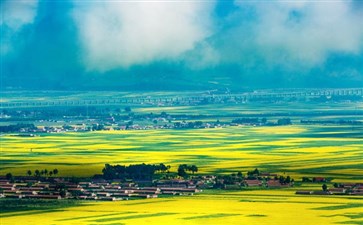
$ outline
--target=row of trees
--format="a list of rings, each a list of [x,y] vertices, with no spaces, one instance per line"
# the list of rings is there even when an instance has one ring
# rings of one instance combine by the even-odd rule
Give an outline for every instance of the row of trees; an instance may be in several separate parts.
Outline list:
[[[182,164],[183,165],[179,165],[178,170],[178,175],[182,177],[186,177],[188,175],[187,172],[188,171],[193,173],[198,172],[198,167],[196,165],[192,165]]]
[[[153,179],[156,173],[160,173],[164,174],[170,172],[170,165],[166,165],[162,163],[158,164],[147,164],[143,163],[141,164],[136,164],[127,166],[123,165],[114,165],[106,164],[102,171],[103,178],[108,180],[115,179],[120,179],[124,180],[128,179],[139,180],[149,180]],[[195,165],[191,165],[183,164],[179,165],[177,174],[182,177],[187,177],[189,172],[194,173],[198,172],[198,167]]]
[[[300,123],[303,124],[330,124],[347,125],[358,125],[363,124],[363,122],[362,121],[352,120],[344,120],[340,119],[342,120],[301,120]]]
[[[123,165],[115,165],[113,166],[109,164],[105,164],[105,166],[102,171],[104,179],[129,179],[148,180],[153,179],[154,173],[159,172],[164,173],[170,169],[170,166],[162,163],[157,165],[152,164],[148,164],[142,163],[144,164],[136,164],[127,166]]]
[[[282,118],[277,120],[277,125],[291,125],[292,123],[290,118]]]
[[[187,122],[183,121],[184,122],[175,122],[174,124],[174,128],[179,129],[186,128],[184,129],[200,128],[203,126],[203,122],[201,121],[197,121],[193,122],[191,121]]]
[[[292,123],[290,118],[282,118],[278,119],[276,123],[270,122],[268,122],[266,118],[260,118],[262,119],[256,118],[238,118],[233,120],[232,119],[232,123],[241,124],[262,124],[270,126],[281,125],[291,125]]]
[[[260,172],[257,167],[255,170],[249,171],[247,173],[248,178],[251,178],[256,177],[260,175]]]
[[[36,129],[35,125],[33,124],[23,124],[19,123],[21,124],[12,125],[0,126],[0,132],[5,133],[11,133],[18,132],[22,129],[28,130],[32,130]]]
[[[223,175],[217,176],[217,181],[214,186],[216,188],[224,188],[225,185],[231,185],[237,183],[235,182],[240,182],[244,180],[242,172],[237,172],[239,173],[233,173],[229,175]]]
[[[55,169],[48,171],[47,169],[39,170],[37,169],[33,172],[30,170],[27,171],[27,175],[29,176],[34,175],[36,177],[47,176],[51,176],[55,175],[54,176],[58,174],[59,173],[58,169],[55,168]]]
[[[50,176],[57,175],[59,173],[58,169],[55,168],[55,169],[48,171],[47,169],[41,170],[36,169],[33,173],[31,170],[29,170],[25,173],[29,176],[34,175],[36,177],[46,176]],[[14,177],[12,173],[7,173],[5,176],[7,180],[14,181]]]
[[[273,179],[278,180],[279,180],[279,183],[282,184],[288,184],[295,181],[294,180],[293,178],[292,180],[290,176],[285,177],[283,176],[281,176],[277,177],[277,176]]]
[[[302,177],[302,182],[325,182],[328,180],[324,178],[315,178],[317,177],[310,178],[306,177]]]
[[[258,119],[260,118],[236,118],[238,119],[234,119],[233,118],[232,123],[243,124],[256,124],[260,123],[264,124],[268,121],[267,120],[266,118]]]

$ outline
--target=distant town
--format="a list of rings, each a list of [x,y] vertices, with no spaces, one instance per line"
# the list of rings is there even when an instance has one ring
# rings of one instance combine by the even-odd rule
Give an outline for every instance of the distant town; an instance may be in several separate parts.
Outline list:
[[[227,90],[211,90],[197,96],[191,95],[182,96],[134,97],[100,99],[96,97],[94,100],[63,100],[50,102],[46,100],[42,101],[4,101],[0,103],[0,133],[15,133],[22,136],[32,136],[44,133],[75,132],[110,130],[136,130],[159,129],[188,129],[217,128],[231,126],[279,126],[295,124],[312,125],[316,124],[363,125],[363,121],[341,117],[352,115],[363,115],[362,111],[353,108],[342,111],[324,111],[254,112],[241,114],[234,112],[226,112],[219,114],[210,114],[192,110],[187,113],[180,113],[164,111],[154,112],[147,112],[148,107],[170,107],[177,106],[200,107],[211,104],[221,104],[222,108],[228,105],[261,103],[265,104],[293,102],[321,103],[332,102],[358,102],[363,100],[363,89],[334,89],[318,90],[314,89],[269,91],[257,91],[240,94],[234,94]],[[320,119],[321,115],[330,116],[339,116],[339,119]],[[143,112],[136,110],[140,107],[144,108]]]

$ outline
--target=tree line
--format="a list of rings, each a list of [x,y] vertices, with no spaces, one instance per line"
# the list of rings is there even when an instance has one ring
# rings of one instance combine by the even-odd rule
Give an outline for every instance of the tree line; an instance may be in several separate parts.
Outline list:
[[[51,170],[43,169],[44,170],[40,170],[36,169],[33,173],[31,170],[27,170],[26,173],[28,176],[32,176],[33,175],[38,178],[42,176],[48,176],[50,177],[54,175],[54,176],[58,174],[59,172],[59,170],[55,168],[56,169]],[[5,176],[8,181],[9,179],[12,183],[14,181],[14,177],[12,173],[7,173]]]
[[[27,171],[27,175],[29,176],[34,175],[36,177],[47,176],[51,176],[55,175],[54,176],[58,174],[59,172],[59,170],[55,168],[55,169],[47,171],[49,170],[45,169],[41,170],[37,169],[33,171],[35,172],[33,172],[30,170]]]
[[[186,177],[188,175],[187,172],[188,171],[192,172],[194,174],[196,172],[198,172],[198,167],[196,165],[192,165],[182,164],[183,165],[179,165],[178,170],[178,175],[182,177]]]
[[[165,164],[161,163],[157,165],[151,164],[147,164],[143,163],[141,164],[132,164],[128,166],[122,165],[115,165],[105,164],[105,166],[102,170],[103,176],[103,178],[108,180],[115,179],[120,179],[124,180],[126,179],[147,180],[152,179],[155,173],[158,172],[164,173],[170,169],[170,166]]]
[[[105,166],[102,170],[102,174],[103,178],[107,180],[118,179],[124,180],[128,179],[137,180],[152,180],[157,173],[170,173],[171,165],[166,165],[162,163],[158,164],[147,164],[143,163],[141,164],[132,164],[128,166],[124,165],[115,165],[105,164]],[[182,177],[187,177],[189,172],[194,173],[198,172],[198,167],[195,165],[191,165],[183,164],[179,165],[177,174]]]
[[[11,133],[18,132],[23,129],[30,130],[35,130],[36,128],[37,127],[33,124],[26,124],[18,123],[20,124],[10,125],[0,126],[0,132],[3,133]]]

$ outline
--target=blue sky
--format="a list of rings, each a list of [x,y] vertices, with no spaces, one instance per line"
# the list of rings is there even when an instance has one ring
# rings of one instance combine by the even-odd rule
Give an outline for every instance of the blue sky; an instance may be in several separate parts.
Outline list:
[[[2,0],[1,5],[1,85],[3,89],[7,87],[19,87],[27,89],[65,89],[70,90],[89,89],[144,90],[178,90],[220,88],[227,87],[237,90],[248,88],[331,87],[363,87],[363,1],[210,1],[89,1],[73,0],[53,1],[23,0]]]

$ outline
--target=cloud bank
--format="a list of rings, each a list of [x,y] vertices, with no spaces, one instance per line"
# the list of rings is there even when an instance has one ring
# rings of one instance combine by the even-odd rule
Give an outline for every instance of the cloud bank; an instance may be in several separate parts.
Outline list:
[[[288,69],[295,68],[311,68],[315,66],[324,64],[330,55],[336,53],[358,55],[362,53],[363,45],[363,8],[357,9],[354,1],[324,1],[276,1],[266,2],[234,1],[235,8],[224,17],[218,18],[215,14],[216,3],[211,1],[151,1],[119,2],[115,1],[91,3],[80,3],[76,1],[73,16],[79,31],[79,36],[82,47],[84,64],[88,71],[106,72],[113,69],[130,67],[136,65],[146,65],[154,62],[165,61],[181,61],[191,69],[202,69],[215,66],[222,63],[236,63],[245,67],[262,63],[269,67],[284,66]]]
[[[0,1],[1,13],[0,23],[1,29],[1,39],[2,37],[1,46],[1,55],[4,55],[12,51],[14,43],[16,36],[22,29],[25,26],[33,23],[37,12],[38,0],[19,0],[15,1]]]
[[[123,85],[130,88],[148,86],[166,87],[196,85],[202,87],[211,84],[230,86],[271,87],[360,86],[363,82],[363,5],[361,0],[307,1],[171,1],[85,1],[73,0],[51,1],[23,0],[1,0],[1,61],[3,70],[1,76],[4,85],[37,86],[43,88],[67,88],[72,85],[75,90],[81,86],[88,88],[96,86],[102,89]]]
[[[363,43],[363,20],[361,12],[354,10],[353,5],[351,1],[321,1],[313,2],[301,1],[293,2],[280,1],[270,3],[256,4],[256,9],[258,21],[254,29],[256,37],[256,44],[263,52],[268,60],[272,62],[280,61],[298,61],[308,65],[312,65],[324,63],[329,54],[337,52],[348,54],[358,54],[362,51]],[[243,3],[238,4],[243,8]]]
[[[133,65],[150,63],[161,60],[172,60],[177,58],[185,52],[194,48],[196,44],[211,35],[212,27],[211,13],[214,5],[214,1],[134,1],[136,2],[129,1],[121,2],[109,1],[111,2],[83,3],[77,3],[73,13],[79,32],[84,54],[84,61],[88,70],[106,71],[121,67],[126,68]]]

